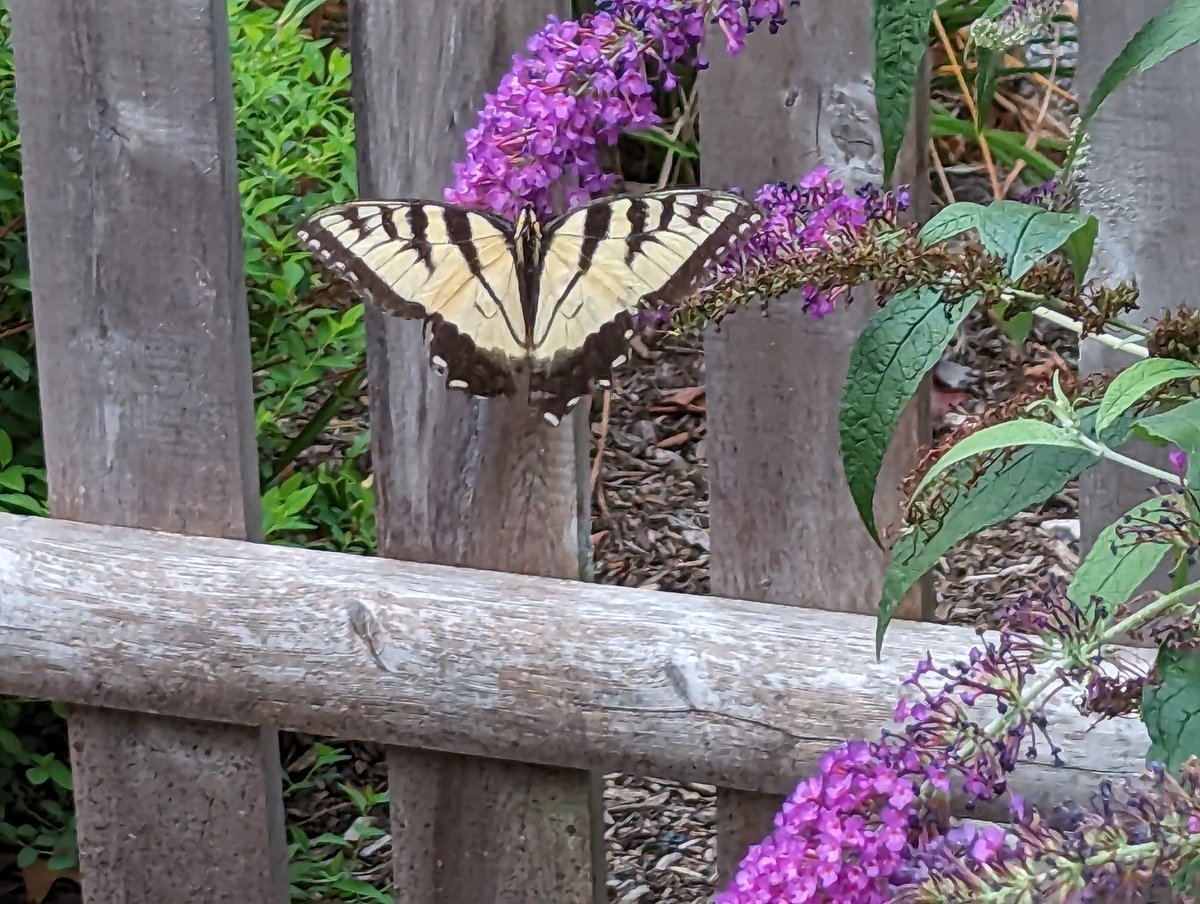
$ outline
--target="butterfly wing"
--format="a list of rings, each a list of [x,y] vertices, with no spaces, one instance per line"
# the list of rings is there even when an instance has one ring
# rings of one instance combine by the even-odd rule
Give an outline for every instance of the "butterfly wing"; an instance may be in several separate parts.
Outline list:
[[[533,375],[531,389],[546,418],[556,424],[575,403],[589,392],[593,381],[604,387],[611,384],[612,368],[625,361],[635,311],[643,307],[676,304],[690,295],[731,247],[755,226],[761,217],[753,203],[735,194],[694,189],[681,189],[597,200],[573,210],[546,226],[532,339]]]
[[[446,375],[447,385],[484,397],[513,392],[512,361],[526,357],[524,323],[511,225],[498,217],[424,200],[361,200],[323,209],[300,226],[296,233],[324,267],[341,276],[393,315],[425,320],[429,328],[431,365]]]

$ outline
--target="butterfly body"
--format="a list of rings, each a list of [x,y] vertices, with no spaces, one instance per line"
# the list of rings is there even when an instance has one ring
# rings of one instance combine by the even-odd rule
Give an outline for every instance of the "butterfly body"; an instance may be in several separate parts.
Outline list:
[[[520,381],[547,421],[556,425],[594,385],[611,386],[612,369],[624,362],[639,308],[677,303],[691,294],[718,260],[756,225],[760,215],[750,202],[730,193],[683,189],[596,200],[545,222],[527,205],[513,222],[490,213],[424,200],[359,200],[320,211],[299,227],[298,234],[324,266],[346,279],[392,315],[425,320],[431,365],[446,376],[446,386],[484,397],[514,394]]]

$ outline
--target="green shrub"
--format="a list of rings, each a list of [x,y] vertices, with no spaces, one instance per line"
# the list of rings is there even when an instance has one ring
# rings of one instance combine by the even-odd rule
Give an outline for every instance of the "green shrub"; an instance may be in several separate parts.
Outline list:
[[[302,31],[303,18],[316,4],[311,0],[292,0],[281,10],[261,8],[247,0],[230,0],[229,8],[246,273],[263,499],[263,530],[269,540],[363,553],[374,551],[373,503],[361,471],[369,439],[357,391],[363,382],[365,341],[361,303],[346,304],[315,283],[308,258],[293,235],[296,222],[316,208],[352,197],[356,191],[348,54],[325,40],[313,40]],[[0,5],[0,512],[46,515],[47,490],[40,427],[9,16],[5,4]],[[74,827],[64,721],[59,707],[0,697],[0,847],[20,850],[19,866],[43,857],[53,869],[69,869],[75,862]]]

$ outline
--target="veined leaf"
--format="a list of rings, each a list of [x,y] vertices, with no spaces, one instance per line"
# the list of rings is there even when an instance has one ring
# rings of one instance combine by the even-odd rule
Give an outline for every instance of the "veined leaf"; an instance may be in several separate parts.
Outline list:
[[[948,240],[978,227],[985,207],[973,202],[955,202],[939,210],[924,224],[918,235],[925,244],[932,245]]]
[[[1180,360],[1165,358],[1148,358],[1139,361],[1122,371],[1110,384],[1101,402],[1097,422],[1099,429],[1107,427],[1150,391],[1176,379],[1200,377],[1200,367]]]
[[[1094,217],[1070,213],[1060,213],[1014,201],[997,201],[983,209],[978,227],[982,243],[993,253],[1004,258],[1008,264],[1007,271],[1014,280],[1023,277],[1036,263],[1064,246],[1075,233],[1085,228]]]
[[[928,471],[914,492],[915,497],[932,481],[957,463],[985,452],[1020,446],[1053,446],[1083,450],[1089,449],[1076,434],[1058,425],[1036,420],[1019,419],[996,424],[971,434],[948,450]]]
[[[1200,399],[1193,400],[1167,411],[1140,419],[1134,424],[1133,431],[1145,439],[1154,439],[1174,445],[1188,455],[1187,483],[1193,487],[1200,488]]]
[[[1142,583],[1152,574],[1171,547],[1170,543],[1121,538],[1118,534],[1118,528],[1131,523],[1154,523],[1178,496],[1154,498],[1136,505],[1117,521],[1105,528],[1097,538],[1092,548],[1078,567],[1068,589],[1068,597],[1085,611],[1090,613],[1093,599],[1098,598],[1113,607],[1125,603]]]
[[[881,649],[884,635],[897,606],[909,589],[931,568],[946,551],[965,538],[1052,496],[1096,459],[1090,451],[1054,446],[1025,446],[990,463],[972,484],[965,486],[951,502],[933,531],[927,534],[917,529],[909,529],[895,544],[878,607],[876,646]],[[1120,445],[1129,433],[1129,418],[1119,421],[1096,435],[1094,408],[1083,413],[1082,426],[1085,434],[1110,446]],[[967,477],[970,469],[960,464],[957,470]]]
[[[1141,711],[1152,743],[1147,755],[1148,761],[1161,761],[1170,769],[1175,769],[1190,756],[1200,754],[1200,651],[1164,647],[1159,650],[1155,668],[1159,680],[1157,684],[1147,683],[1143,694]]]
[[[839,425],[842,462],[851,494],[865,526],[878,544],[879,538],[873,510],[878,474],[888,445],[903,411],[957,329],[975,305],[975,296],[949,307],[943,303],[939,293],[929,288],[902,293],[873,315],[854,346],[840,408]]]
[[[935,0],[873,0],[872,37],[874,56],[874,74],[877,114],[883,147],[884,183],[890,182],[897,157],[906,133],[917,83],[917,76],[928,45],[929,28],[936,5]]]

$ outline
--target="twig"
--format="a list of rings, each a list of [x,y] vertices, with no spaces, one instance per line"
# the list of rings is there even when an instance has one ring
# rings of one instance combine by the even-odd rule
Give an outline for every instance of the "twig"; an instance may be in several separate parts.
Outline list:
[[[26,322],[0,332],[0,340],[25,332],[32,328],[33,324],[32,322]]]
[[[595,495],[603,517],[606,521],[610,516],[599,481],[606,445],[606,440],[610,425],[611,403],[611,389],[606,389],[603,394],[602,405],[602,412],[596,452],[593,462],[589,482],[590,494]]]
[[[982,124],[974,101],[950,39],[939,16],[935,11],[933,18],[933,22],[948,58],[948,64],[955,77],[972,120],[988,174],[994,197],[998,199],[1004,198],[1002,192],[995,166],[987,141],[980,127]]]
[[[1103,333],[1086,336],[1108,347],[1128,353],[1135,356],[1145,358],[1150,356],[1147,348],[1139,343],[1138,337],[1133,336],[1122,338]],[[1061,313],[1045,307],[1038,307],[1033,310],[1033,314],[1059,326],[1066,328],[1082,336],[1083,328],[1081,323]]]
[[[956,199],[938,152],[935,141],[931,138],[929,141],[929,154],[940,183],[946,197],[947,204],[954,203]]]

